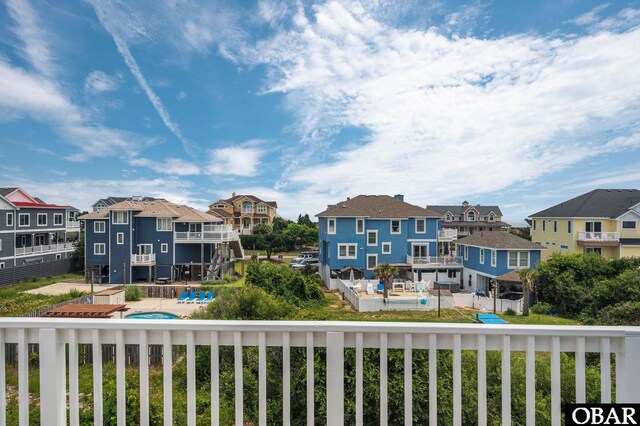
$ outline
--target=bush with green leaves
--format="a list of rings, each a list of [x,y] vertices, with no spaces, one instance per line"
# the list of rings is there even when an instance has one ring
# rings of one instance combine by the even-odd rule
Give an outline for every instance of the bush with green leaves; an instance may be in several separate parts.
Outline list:
[[[141,300],[142,296],[142,291],[139,286],[133,285],[128,285],[125,289],[125,301],[137,301]]]
[[[269,262],[263,262],[251,261],[247,267],[246,282],[247,285],[260,287],[270,294],[282,297],[298,306],[306,302],[313,301],[319,301],[323,299],[323,294],[321,289],[319,277],[315,274],[311,275],[305,275],[284,265],[273,264]]]
[[[532,313],[542,315],[547,315],[552,312],[552,308],[553,308],[551,304],[544,302],[539,302],[531,307],[530,309]]]
[[[276,320],[288,318],[295,311],[295,306],[290,303],[285,299],[269,294],[262,289],[254,286],[244,286],[246,287],[228,288],[223,288],[216,292],[216,296],[214,300],[208,304],[205,311],[198,311],[190,318],[195,319],[247,320]]]

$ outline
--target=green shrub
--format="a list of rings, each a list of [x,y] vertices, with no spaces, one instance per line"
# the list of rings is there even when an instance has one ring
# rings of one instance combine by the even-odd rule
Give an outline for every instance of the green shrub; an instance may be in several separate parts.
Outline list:
[[[74,288],[69,291],[69,297],[73,299],[83,296],[85,293],[84,291],[80,290]]]
[[[508,309],[504,312],[504,315],[509,316],[514,316],[516,315],[516,311],[514,311],[514,310],[510,308]]]
[[[532,313],[542,315],[548,315],[552,310],[552,305],[543,301],[532,306],[530,309]]]
[[[29,281],[34,283],[39,281],[40,279],[39,277],[35,276],[34,276],[30,278]]]
[[[139,301],[142,297],[142,291],[138,286],[134,285],[130,285],[125,287],[125,301]]]
[[[190,317],[194,319],[250,320],[278,320],[288,318],[295,309],[293,305],[283,298],[274,296],[269,294],[262,289],[254,286],[246,286],[248,287],[229,288],[221,289],[216,292],[216,296],[213,302],[209,303],[205,312],[200,312]]]

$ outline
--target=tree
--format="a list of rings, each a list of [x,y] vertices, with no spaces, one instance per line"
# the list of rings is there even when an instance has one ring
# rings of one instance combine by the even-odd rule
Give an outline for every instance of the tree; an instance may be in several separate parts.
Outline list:
[[[84,269],[85,263],[85,232],[80,232],[79,238],[74,244],[74,249],[71,256],[75,259],[76,267],[79,269]]]
[[[314,227],[317,225],[313,222],[312,222],[310,218],[308,213],[303,214],[305,215],[300,214],[298,217],[297,223],[304,226],[309,227]]]
[[[388,292],[392,282],[393,277],[396,273],[396,268],[387,263],[383,263],[375,266],[374,272],[379,279],[384,285],[384,290],[383,297],[386,299],[388,296]]]
[[[282,233],[277,233],[272,231],[266,234],[257,235],[256,245],[258,248],[266,251],[267,259],[270,259],[274,251],[278,251],[284,249],[284,239]]]
[[[283,232],[286,228],[289,222],[281,217],[274,217],[272,225],[272,229],[276,232]]]
[[[533,291],[536,276],[534,271],[528,270],[520,270],[519,274],[522,281],[523,299],[522,316],[529,316],[529,300],[531,291]]]
[[[252,234],[257,236],[262,235],[266,235],[272,232],[272,228],[269,225],[265,224],[256,224],[253,228]]]

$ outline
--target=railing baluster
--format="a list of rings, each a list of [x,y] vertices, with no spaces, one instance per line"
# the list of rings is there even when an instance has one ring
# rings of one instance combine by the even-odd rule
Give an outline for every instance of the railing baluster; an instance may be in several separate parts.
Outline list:
[[[387,333],[380,333],[380,346],[379,350],[380,356],[380,426],[386,426],[388,422],[388,357],[387,348],[388,338]]]
[[[404,407],[405,425],[413,425],[413,416],[412,401],[413,397],[412,378],[413,371],[412,370],[412,356],[413,350],[412,337],[412,333],[405,333],[404,338]]]
[[[479,334],[477,339],[478,339],[477,365],[478,375],[477,391],[478,393],[478,422],[479,426],[486,426],[487,422],[487,403],[486,380],[486,336],[483,334]]]
[[[344,333],[340,332],[326,332],[326,338],[327,346],[326,361],[327,365],[326,372],[327,412],[327,425],[340,425],[344,424]]]
[[[356,333],[356,381],[355,385],[356,389],[355,400],[356,408],[356,426],[363,426],[363,333]]]
[[[149,426],[149,355],[147,331],[145,330],[140,330],[139,335],[139,367],[140,405],[140,426]]]
[[[187,365],[187,424],[190,426],[194,426],[196,422],[196,390],[195,367],[195,336],[193,331],[188,331],[186,337]]]
[[[527,339],[526,364],[526,373],[525,377],[526,387],[526,425],[535,425],[535,415],[536,411],[535,400],[535,345],[535,336],[528,336]]]
[[[124,334],[123,330],[116,330],[116,376],[117,398],[117,422],[118,426],[124,426],[126,423],[126,401],[125,397],[126,391],[125,366],[125,355]]]
[[[507,426],[511,424],[511,348],[510,335],[503,336],[502,359],[502,425]]]
[[[6,361],[5,346],[4,329],[0,328],[0,384],[1,388],[0,395],[0,425],[6,425],[6,376],[5,363]]]
[[[315,402],[315,396],[314,389],[315,385],[314,372],[314,336],[312,332],[307,332],[306,338],[307,342],[306,355],[307,363],[306,367],[307,377],[306,395],[307,403],[307,426],[314,426],[315,408],[314,406]]]
[[[103,423],[103,403],[102,384],[103,380],[102,357],[102,347],[100,337],[100,331],[95,328],[92,332],[92,345],[93,379],[93,385],[94,425],[101,426]]]
[[[600,358],[601,366],[601,403],[611,403],[611,385],[610,348],[610,339],[607,337],[603,337],[601,340],[601,354]]]
[[[290,332],[284,332],[283,335],[283,402],[283,425],[288,426],[290,423],[290,401],[291,397],[290,382]]]
[[[551,339],[551,417],[552,425],[560,425],[561,419],[561,394],[560,349],[560,338],[554,335]]]
[[[575,376],[576,384],[575,382],[576,392],[576,403],[586,403],[586,394],[585,371],[585,337],[578,337],[576,340],[575,363]]]
[[[219,407],[220,403],[219,392],[219,355],[218,332],[214,330],[211,334],[211,407],[211,422],[212,426],[219,426]]]
[[[29,423],[29,397],[28,364],[28,347],[26,333],[26,329],[18,329],[18,371],[19,415],[19,422],[20,426],[27,426]]]
[[[453,336],[453,424],[458,426],[462,424],[462,417],[461,419],[462,409],[461,384],[461,337],[458,333]]]
[[[433,333],[429,335],[429,422],[430,426],[437,426],[437,335]]]
[[[267,422],[267,384],[266,371],[267,367],[266,356],[266,336],[265,332],[260,332],[259,335],[259,426],[266,426]]]
[[[70,426],[79,426],[79,397],[78,358],[78,342],[77,331],[74,329],[69,329],[68,334],[69,348],[68,346],[69,358],[69,408],[69,418]],[[1,421],[0,424],[4,424]]]
[[[238,426],[244,426],[243,409],[243,361],[242,354],[243,350],[242,345],[242,337],[241,332],[234,332],[234,365],[235,387],[235,424]]]
[[[172,356],[173,352],[172,335],[170,330],[165,330],[163,333],[163,389],[164,405],[163,409],[164,419],[164,426],[171,426],[173,423],[173,415],[172,404],[173,400],[172,395],[172,373],[173,361]]]

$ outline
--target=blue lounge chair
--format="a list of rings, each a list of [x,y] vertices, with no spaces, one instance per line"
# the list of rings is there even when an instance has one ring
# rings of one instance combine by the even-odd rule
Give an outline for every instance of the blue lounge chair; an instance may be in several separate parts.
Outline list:
[[[377,288],[377,293],[384,293],[384,284],[382,283],[378,283]]]
[[[213,291],[209,291],[207,294],[207,295],[203,302],[204,304],[208,304],[209,302],[213,301],[214,297],[215,297],[215,293]]]
[[[177,303],[185,303],[185,302],[187,298],[187,291],[182,291],[180,294],[179,298],[177,299]]]
[[[206,293],[205,291],[201,291],[199,294],[198,298],[193,302],[199,304],[200,304],[204,303],[206,295]]]
[[[185,301],[185,303],[194,303],[196,299],[196,293],[197,292],[193,291],[191,292],[190,292],[189,296]]]

